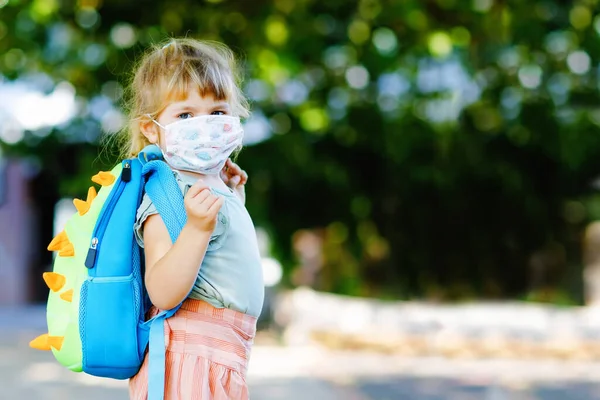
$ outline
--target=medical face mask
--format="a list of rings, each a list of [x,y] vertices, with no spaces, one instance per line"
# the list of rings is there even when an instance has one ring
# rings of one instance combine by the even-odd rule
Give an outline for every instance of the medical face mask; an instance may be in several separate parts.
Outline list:
[[[153,119],[154,122],[164,130],[164,149],[162,149],[164,159],[172,168],[204,174],[217,174],[222,170],[228,158],[235,149],[242,144],[243,130],[239,118],[225,115],[204,115],[177,121],[163,126]]]

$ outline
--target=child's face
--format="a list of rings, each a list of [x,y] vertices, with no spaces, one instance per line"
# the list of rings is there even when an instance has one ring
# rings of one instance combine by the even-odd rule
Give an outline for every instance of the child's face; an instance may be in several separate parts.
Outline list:
[[[193,89],[188,91],[188,97],[183,100],[170,103],[161,113],[156,120],[160,125],[164,126],[177,121],[203,115],[230,115],[231,111],[230,105],[225,101],[216,100],[212,94],[201,96],[198,91]],[[142,131],[151,143],[158,144],[163,147],[164,143],[164,139],[160,128],[151,122],[142,126]]]

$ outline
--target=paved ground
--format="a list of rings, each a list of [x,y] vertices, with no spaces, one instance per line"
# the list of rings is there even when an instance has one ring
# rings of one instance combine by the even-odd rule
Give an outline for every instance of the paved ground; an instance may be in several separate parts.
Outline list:
[[[316,348],[284,348],[265,344],[256,345],[250,366],[249,381],[252,399],[265,400],[283,399],[288,400],[328,400],[332,399],[365,400],[417,399],[430,400],[534,400],[538,399],[557,400],[600,400],[600,364],[527,361],[475,360],[448,360],[436,358],[410,359],[371,353],[331,352]],[[29,339],[43,331],[43,319],[38,309],[0,310],[0,400],[17,400],[127,400],[126,382],[99,379],[69,372],[57,364],[49,353],[30,350],[27,345]]]

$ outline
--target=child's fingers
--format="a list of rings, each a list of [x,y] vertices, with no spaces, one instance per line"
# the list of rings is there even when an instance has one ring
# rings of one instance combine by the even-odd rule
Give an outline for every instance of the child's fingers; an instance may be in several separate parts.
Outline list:
[[[190,188],[187,193],[186,197],[188,197],[192,198],[196,196],[205,189],[208,189],[208,185],[207,185],[200,179],[194,183]]]
[[[221,178],[225,184],[228,184],[229,178],[230,178],[224,168],[222,171],[221,169],[220,176]]]
[[[222,206],[224,202],[224,199],[221,197],[217,197],[216,201],[211,205],[207,211],[208,215],[212,215],[216,216],[218,212]]]
[[[194,212],[197,216],[205,218],[211,218],[214,216],[212,211],[212,207],[220,200],[220,196],[211,195],[206,198],[203,202],[195,204],[194,207]]]
[[[227,172],[230,177],[232,176],[239,175],[242,171],[242,169],[235,163],[229,159],[228,158],[229,163],[228,165]]]
[[[232,177],[228,180],[227,184],[230,188],[234,188],[238,186],[239,185],[241,181],[241,176],[239,175],[237,175]]]
[[[218,201],[218,197],[213,195],[209,195],[203,202],[197,202],[190,206],[190,214],[196,218],[203,219],[212,219],[214,216],[210,210],[214,203]]]
[[[237,174],[241,171],[241,169],[238,164],[237,164],[230,160],[229,170]]]
[[[210,206],[220,197],[207,190],[208,194],[208,195],[203,198],[203,200],[198,202],[198,204],[200,204],[206,209],[210,208]],[[200,197],[200,196],[201,195],[197,196]]]
[[[241,178],[239,184],[244,185],[247,183],[248,179],[248,174],[244,171],[242,169],[240,176]]]
[[[223,168],[223,172],[229,177],[230,177],[236,174],[236,167],[237,167],[235,163],[230,160],[232,159],[227,159],[225,164]]]
[[[211,197],[211,192],[210,190],[206,188],[207,189],[203,189],[200,193],[193,197],[190,197],[188,200],[190,203],[195,205],[198,204],[202,204],[210,195]]]
[[[226,162],[221,170],[221,174],[223,175],[227,175],[228,170],[230,165],[230,159],[227,159]]]
[[[224,174],[227,176],[223,180],[226,185],[232,188],[235,188],[240,185],[244,185],[247,181],[248,177],[247,173],[243,170],[235,163],[228,159],[226,165],[224,169]]]

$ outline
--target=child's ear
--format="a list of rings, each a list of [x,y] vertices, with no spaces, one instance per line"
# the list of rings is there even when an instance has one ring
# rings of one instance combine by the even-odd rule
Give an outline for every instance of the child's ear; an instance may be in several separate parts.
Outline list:
[[[140,130],[145,137],[147,138],[150,143],[155,144],[159,143],[159,129],[157,125],[150,119],[143,119],[140,123]]]

